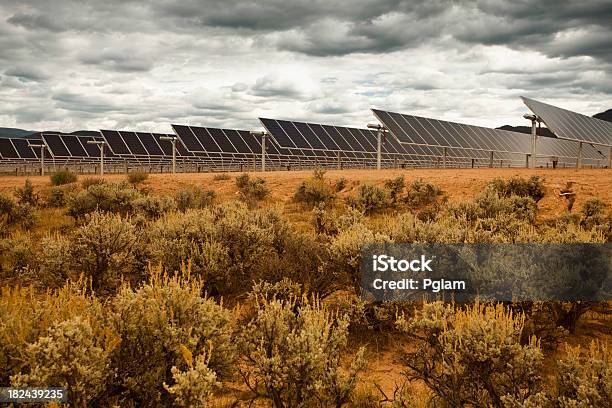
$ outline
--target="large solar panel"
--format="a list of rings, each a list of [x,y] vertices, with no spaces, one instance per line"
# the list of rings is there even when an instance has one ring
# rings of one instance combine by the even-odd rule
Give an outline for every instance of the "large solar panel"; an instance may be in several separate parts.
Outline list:
[[[10,138],[0,138],[0,156],[3,158],[18,158],[20,157],[15,148]]]
[[[131,153],[124,141],[119,132],[114,130],[101,130],[102,135],[108,146],[113,153],[117,155],[131,155]]]
[[[70,153],[69,151],[58,134],[43,133],[42,136],[52,156],[57,157],[69,157]]]
[[[30,141],[26,139],[14,138],[13,137],[12,141],[15,148],[17,152],[22,159],[36,159],[38,155],[34,152],[32,147],[29,146]],[[32,141],[33,144],[39,144],[35,142],[37,141]]]
[[[71,135],[60,135],[60,137],[69,151],[71,157],[87,157],[88,155],[82,144],[79,137]]]
[[[373,109],[374,114],[397,139],[402,143],[439,147],[445,147],[505,153],[530,153],[530,136],[525,134],[498,129],[494,129],[439,120]]]
[[[525,97],[521,97],[526,106],[535,114],[540,117],[546,125],[557,137],[565,139],[587,142],[608,146],[612,146],[612,123],[564,109]]]
[[[148,155],[147,151],[136,134],[135,132],[127,131],[120,131],[119,133],[128,148],[133,155],[137,155],[144,156]]]

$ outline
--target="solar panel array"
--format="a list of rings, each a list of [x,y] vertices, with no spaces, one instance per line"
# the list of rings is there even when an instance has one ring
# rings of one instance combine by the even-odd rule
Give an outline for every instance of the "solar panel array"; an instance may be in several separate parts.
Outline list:
[[[260,167],[262,140],[245,130],[228,129],[174,124],[173,134],[112,130],[68,134],[53,132],[37,133],[25,138],[0,138],[0,165],[16,163],[36,163],[40,157],[40,149],[31,147],[29,143],[44,143],[46,147],[45,157],[55,165],[98,164],[100,159],[100,145],[87,143],[93,141],[105,141],[105,163],[131,167],[160,165],[162,170],[170,168],[172,157],[172,143],[167,138],[176,136],[177,161],[181,171],[200,171],[201,167],[217,170],[233,170]],[[428,167],[440,166],[457,167],[525,166],[531,150],[531,135],[373,109],[374,116],[390,131],[383,137],[382,152],[382,167],[394,167],[402,165]],[[270,136],[266,143],[266,161],[268,168],[333,167],[374,167],[377,162],[377,130],[265,118],[259,119]],[[552,162],[564,167],[576,165],[580,141],[582,141],[582,164],[588,166],[610,166],[610,150],[599,145],[609,145],[611,124],[525,98],[526,102],[559,138],[539,137],[537,148],[537,166],[549,166]]]
[[[522,97],[523,101],[532,112],[541,118],[548,128],[557,136],[564,139],[579,141],[608,146],[612,146],[612,123],[553,106],[548,104],[531,99]]]
[[[440,148],[446,148],[447,155],[456,155],[467,156],[480,161],[500,160],[520,165],[526,161],[525,156],[531,152],[531,135],[499,129],[495,129],[433,119],[410,115],[373,109],[373,113],[386,128],[404,144],[418,146],[438,152]],[[576,165],[578,150],[578,143],[546,137],[539,137],[537,152],[539,165],[544,165],[553,158],[557,158],[558,163],[566,165]],[[584,164],[601,165],[606,161],[605,153],[598,151],[594,146],[586,145],[583,149]]]

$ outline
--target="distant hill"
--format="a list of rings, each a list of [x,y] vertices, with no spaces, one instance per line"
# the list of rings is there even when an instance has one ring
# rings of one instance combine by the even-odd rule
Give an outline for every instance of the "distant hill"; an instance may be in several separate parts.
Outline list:
[[[10,128],[0,127],[0,136],[3,137],[24,137],[36,132],[22,129],[14,128]]]
[[[517,126],[505,125],[497,128],[498,129],[512,131],[522,133],[531,134],[531,126]],[[593,115],[593,117],[598,119],[607,121],[612,122],[612,108],[603,112]],[[556,137],[548,128],[542,127],[538,134],[541,136]]]
[[[595,118],[607,121],[612,122],[612,109],[610,109],[592,116]]]

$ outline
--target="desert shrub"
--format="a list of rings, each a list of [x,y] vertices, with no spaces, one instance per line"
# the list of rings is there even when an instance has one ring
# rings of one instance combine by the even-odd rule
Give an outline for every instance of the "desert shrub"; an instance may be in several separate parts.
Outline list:
[[[347,319],[343,317],[336,317],[322,307],[319,301],[303,299],[298,307],[295,300],[287,301],[259,299],[257,314],[244,329],[240,338],[241,357],[243,362],[242,375],[247,385],[255,393],[253,398],[264,397],[270,400],[275,407],[298,407],[311,406],[321,401],[325,405],[341,406],[351,400],[356,383],[358,372],[363,368],[363,349],[360,350],[345,374],[341,374],[340,356],[347,343]]]
[[[533,176],[528,179],[524,179],[520,177],[513,177],[508,180],[497,178],[488,183],[485,189],[492,190],[502,197],[512,197],[510,196],[527,197],[533,199],[536,203],[544,197],[545,193],[543,182],[539,176]]]
[[[197,384],[210,388],[219,379],[228,378],[234,367],[236,353],[232,336],[233,327],[231,313],[211,299],[202,296],[202,284],[197,280],[191,279],[186,272],[171,277],[156,270],[151,275],[150,282],[143,284],[135,290],[125,285],[112,301],[113,316],[115,329],[122,339],[121,347],[116,349],[112,357],[113,365],[117,371],[116,386],[125,389],[122,400],[141,406],[172,406],[185,403],[187,398],[198,398]],[[205,389],[198,392],[207,393]]]
[[[407,353],[403,361],[410,370],[405,374],[408,380],[421,380],[430,388],[437,400],[448,406],[503,407],[502,397],[521,403],[539,392],[543,356],[537,341],[533,336],[525,346],[520,343],[525,315],[515,315],[502,305],[485,305],[478,302],[461,308],[441,302],[424,303],[422,310],[412,319],[401,317],[398,321],[398,327],[416,340],[419,346],[416,351]]]
[[[97,344],[94,335],[94,331],[89,321],[80,315],[69,320],[58,322],[49,328],[48,333],[27,346],[25,351],[26,359],[26,373],[21,373],[11,377],[11,385],[20,387],[50,385],[67,388],[69,395],[69,399],[72,404],[79,406],[86,406],[93,400],[97,399],[104,390],[108,379],[112,377],[112,372],[110,366],[110,354],[117,342],[113,341],[101,345]]]
[[[37,293],[36,289],[31,286],[27,287],[13,287],[5,286],[0,289],[0,319],[3,323],[0,327],[0,383],[9,385],[11,376],[21,373],[25,374],[29,371],[26,362],[31,361],[27,348],[29,344],[33,344],[41,337],[48,335],[48,329],[57,323],[80,316],[86,316],[94,327],[95,337],[101,343],[112,340],[113,334],[105,329],[101,305],[95,298],[86,294],[85,285],[81,282],[76,282],[55,290],[49,290],[42,293]]]
[[[476,222],[482,219],[494,219],[500,217],[514,217],[515,219],[527,221],[533,223],[536,219],[538,208],[536,203],[531,197],[522,197],[514,195],[507,197],[501,196],[491,189],[487,189],[482,193],[472,202],[449,205],[448,209],[450,214],[456,218],[464,218],[471,222]]]
[[[300,184],[297,188],[293,196],[293,201],[310,206],[314,206],[320,203],[328,203],[334,199],[334,193],[332,187],[324,178],[324,172],[321,170],[315,170],[314,175]]]
[[[434,185],[417,178],[409,184],[407,193],[403,200],[409,207],[415,209],[435,205],[442,199],[444,194],[441,189]]]
[[[357,223],[362,223],[366,220],[364,214],[360,211],[349,206],[346,211],[332,210],[329,209],[322,203],[313,209],[313,224],[315,228],[315,232],[319,234],[336,235],[341,231],[346,229]]]
[[[214,191],[206,190],[199,186],[195,185],[190,185],[179,189],[175,195],[175,200],[178,210],[184,212],[188,209],[201,209],[211,205],[214,200],[216,195]]]
[[[30,236],[23,233],[15,232],[5,239],[0,239],[0,275],[5,277],[16,276],[23,273],[27,269],[35,264],[36,258],[33,250]]]
[[[54,173],[50,176],[51,184],[55,186],[63,185],[76,182],[78,178],[76,174],[68,170],[63,170]]]
[[[244,292],[249,290],[252,281],[261,279],[268,280],[284,271],[286,277],[305,279],[305,274],[319,265],[320,249],[313,240],[303,235],[291,232],[288,225],[275,211],[265,210],[250,211],[243,203],[235,202],[216,206],[203,210],[189,210],[185,213],[169,214],[151,225],[150,234],[149,253],[153,262],[161,262],[170,270],[179,270],[183,262],[190,262],[192,273],[203,278],[211,294]],[[298,272],[303,269],[301,276]]]
[[[103,178],[99,177],[85,177],[81,182],[81,187],[84,189],[88,189],[90,186],[95,185],[103,184],[106,182]]]
[[[269,193],[269,189],[266,187],[265,180],[261,178],[257,178],[251,179],[249,175],[244,173],[236,178],[236,185],[238,188],[241,199],[250,205],[254,205],[255,202],[263,200]]]
[[[585,227],[589,229],[603,224],[612,222],[612,218],[610,217],[606,218],[606,213],[607,205],[599,199],[595,198],[586,201],[583,205],[581,212],[582,219],[581,224]],[[607,228],[611,228],[608,224]]]
[[[13,225],[18,225],[27,230],[28,229],[32,228],[35,222],[35,218],[34,208],[30,205],[26,203],[18,203],[12,198],[6,195],[0,194],[0,225],[4,224],[7,227]],[[8,232],[8,228],[3,228],[0,232],[0,236],[4,235]]]
[[[34,189],[30,180],[26,179],[23,187],[15,189],[15,195],[19,204],[25,204],[34,207],[38,205],[40,201],[40,197],[34,191]]]
[[[213,176],[213,180],[216,181],[221,181],[230,180],[231,178],[229,174],[225,173],[218,173]]]
[[[39,275],[38,277],[42,284],[47,287],[61,287],[76,268],[71,252],[72,245],[71,240],[67,237],[60,234],[55,236],[48,236],[42,239],[42,253],[40,259]]]
[[[347,200],[347,204],[351,207],[361,210],[367,215],[371,214],[377,211],[387,208],[389,204],[388,197],[384,190],[374,185],[368,184],[364,184],[359,187],[358,193],[356,197],[349,197]]]
[[[68,202],[68,214],[76,218],[79,218],[96,210],[127,215],[132,211],[132,205],[133,201],[142,196],[137,190],[123,183],[116,184],[114,183],[104,183],[100,184],[93,184],[87,189],[69,197]]]
[[[271,283],[266,281],[261,281],[254,284],[249,296],[252,300],[257,301],[257,299],[262,299],[268,301],[276,300],[287,301],[301,298],[304,293],[301,285],[285,277],[281,280],[275,283]]]
[[[142,183],[147,180],[149,176],[148,173],[147,173],[140,171],[135,171],[127,174],[127,181],[135,187],[139,184]]]
[[[69,195],[75,190],[69,186],[71,185],[65,185],[61,186],[54,186],[49,189],[46,201],[46,205],[49,207],[56,208],[63,207],[67,205]]]
[[[384,184],[385,188],[389,191],[389,196],[393,205],[397,204],[399,197],[402,193],[405,187],[405,181],[404,176],[399,176],[393,179],[385,180]]]
[[[174,383],[171,387],[164,383],[164,387],[168,392],[174,396],[173,406],[189,407],[200,406],[207,406],[212,396],[214,389],[221,385],[217,380],[217,374],[209,368],[209,358],[203,353],[199,355],[194,360],[190,353],[185,353],[188,370],[182,371],[175,366],[171,370],[172,376]]]
[[[368,244],[391,242],[389,236],[384,234],[374,232],[362,224],[356,224],[341,232],[331,241],[330,248],[330,265],[328,273],[332,273],[337,277],[336,281],[349,283],[356,291],[356,293],[360,293],[360,276],[359,272],[361,257],[361,251],[364,246]]]
[[[92,288],[103,293],[113,292],[122,279],[130,278],[129,274],[134,271],[136,264],[135,252],[139,237],[136,227],[127,219],[115,214],[108,214],[97,211],[86,216],[85,224],[79,227],[71,237],[70,258],[75,266],[75,272],[82,273],[90,280]]]
[[[608,407],[612,405],[612,354],[603,343],[592,342],[585,356],[581,357],[580,347],[567,347],[567,356],[561,359],[557,376],[557,405],[564,408],[575,407]]]
[[[334,186],[334,190],[335,192],[339,192],[345,189],[348,183],[347,179],[345,177],[341,177],[335,181]]]
[[[167,212],[177,209],[175,201],[172,197],[164,196],[145,195],[134,199],[131,204],[131,212],[136,215],[140,215],[146,218],[151,218],[155,219],[160,217]]]

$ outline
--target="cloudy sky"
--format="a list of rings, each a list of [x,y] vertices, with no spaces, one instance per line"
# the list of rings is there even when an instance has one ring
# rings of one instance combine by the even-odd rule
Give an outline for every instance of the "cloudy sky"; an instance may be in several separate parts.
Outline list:
[[[520,115],[526,111],[518,96],[529,96],[590,115],[612,107],[612,1],[557,1],[553,0],[483,1],[319,0],[125,1],[1,0],[0,5],[0,126],[65,131],[106,128],[170,131],[169,123],[252,129],[259,127],[258,116],[361,126],[372,120],[371,107],[494,127],[506,124],[525,124]]]

